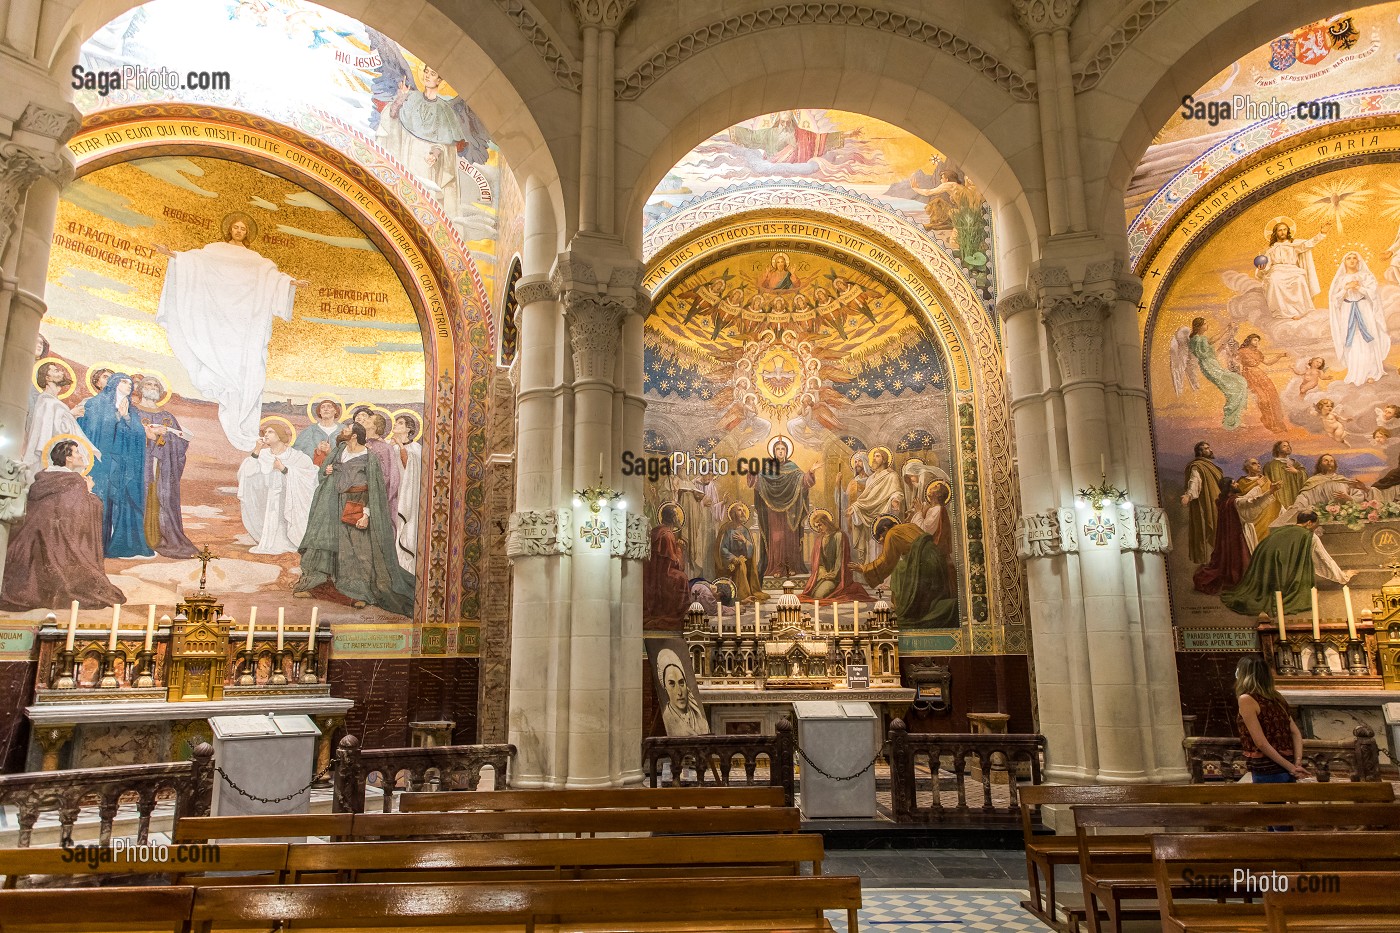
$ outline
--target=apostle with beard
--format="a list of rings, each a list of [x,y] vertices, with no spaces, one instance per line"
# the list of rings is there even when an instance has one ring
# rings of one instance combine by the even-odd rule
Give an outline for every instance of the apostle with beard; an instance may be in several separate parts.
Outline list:
[[[857,567],[869,586],[876,586],[890,578],[895,616],[901,630],[956,628],[959,624],[955,579],[949,576],[947,560],[932,536],[916,525],[907,522],[901,523],[893,514],[878,518],[874,529],[876,538],[881,544],[880,557]]]
[[[23,449],[19,457],[32,473],[45,469],[45,451],[55,437],[66,435],[78,436],[86,441],[76,417],[63,400],[72,390],[75,380],[72,372],[65,363],[54,358],[45,358],[36,365],[35,381],[39,390],[31,405]]]
[[[37,474],[28,490],[27,514],[11,531],[6,553],[4,584],[0,591],[0,611],[18,612],[66,606],[77,600],[81,608],[98,609],[127,602],[123,592],[108,580],[103,566],[102,503],[91,491],[92,481],[82,473],[87,463],[86,450],[78,440],[62,439],[53,444],[48,456],[51,465]]]
[[[1193,576],[1194,589],[1209,596],[1235,586],[1243,576],[1249,563],[1249,552],[1237,504],[1239,493],[1235,483],[1226,476],[1220,481],[1216,510],[1217,518],[1216,533],[1210,561],[1198,567]]]
[[[759,561],[758,571],[760,578],[767,575],[786,577],[807,573],[802,553],[802,529],[807,519],[809,508],[808,491],[815,483],[815,472],[819,465],[804,471],[790,459],[791,445],[787,438],[778,435],[769,445],[770,456],[780,464],[777,475],[749,475],[746,479],[748,485],[755,490],[755,511],[758,518],[763,551]]]
[[[1374,495],[1374,491],[1358,480],[1350,478],[1341,473],[1335,455],[1323,454],[1317,458],[1313,474],[1305,480],[1301,491],[1290,507],[1282,510],[1272,523],[1273,527],[1293,525],[1297,516],[1304,511],[1315,511],[1331,502],[1350,499],[1357,502],[1364,501]]]
[[[689,585],[686,569],[685,545],[679,533],[686,516],[675,502],[668,502],[660,507],[657,524],[650,532],[650,554],[643,564],[643,615],[645,627],[679,632],[683,626],[689,604]]]
[[[193,558],[198,550],[184,533],[181,506],[181,482],[186,463],[190,437],[173,414],[160,408],[168,395],[160,380],[150,374],[138,378],[135,406],[147,438],[144,462],[144,480],[146,492],[145,531],[148,545],[162,556],[175,559]]]
[[[733,581],[735,600],[741,602],[762,602],[768,597],[762,588],[762,579],[758,570],[759,550],[758,543],[752,530],[748,527],[749,511],[745,504],[737,502],[728,507],[728,519],[720,526],[715,543],[717,572],[725,575]]]
[[[1189,555],[1192,562],[1200,565],[1209,562],[1215,539],[1218,518],[1217,505],[1221,492],[1222,469],[1215,464],[1213,450],[1208,442],[1202,441],[1195,444],[1194,457],[1185,470],[1186,488],[1180,503],[1188,508],[1188,533]]]
[[[851,499],[847,509],[852,525],[852,537],[863,539],[863,549],[867,561],[873,561],[879,556],[881,545],[872,531],[880,517],[887,514],[902,515],[904,498],[900,488],[900,478],[891,467],[892,455],[888,448],[881,446],[870,451],[869,460],[870,474],[865,478],[858,495]]]
[[[90,474],[94,484],[93,490],[103,504],[103,541],[106,556],[112,558],[137,558],[154,556],[145,535],[146,492],[145,473],[147,434],[138,409],[134,411],[130,401],[134,384],[131,375],[114,371],[97,397],[85,401],[79,425],[101,455]]]
[[[1273,484],[1264,474],[1259,459],[1250,457],[1244,461],[1245,475],[1235,482],[1238,493],[1235,505],[1242,523],[1242,529],[1248,550],[1252,553],[1259,541],[1268,535],[1270,526],[1281,510]]]
[[[288,443],[293,438],[290,426],[280,419],[270,418],[264,421],[259,441],[238,469],[238,490],[243,524],[255,543],[249,553],[272,555],[296,552],[305,534],[312,501],[317,485],[318,469],[308,456]]]
[[[320,597],[348,603],[359,609],[372,604],[399,615],[412,615],[415,577],[404,572],[395,555],[394,532],[386,486],[379,462],[366,446],[367,434],[362,423],[350,424],[349,434],[338,455],[321,470],[321,480],[313,498],[305,536],[300,544],[301,574],[293,592],[297,598]]]
[[[849,541],[845,533],[836,527],[832,514],[827,509],[818,509],[812,513],[811,524],[814,536],[810,562],[811,570],[806,586],[800,598],[816,600],[866,600],[870,598],[868,591],[852,578],[850,563],[851,559]]]
[[[1272,449],[1272,458],[1263,467],[1264,474],[1273,483],[1275,495],[1282,510],[1291,507],[1302,489],[1307,477],[1307,471],[1297,459],[1293,457],[1291,443],[1285,440],[1276,442]]]

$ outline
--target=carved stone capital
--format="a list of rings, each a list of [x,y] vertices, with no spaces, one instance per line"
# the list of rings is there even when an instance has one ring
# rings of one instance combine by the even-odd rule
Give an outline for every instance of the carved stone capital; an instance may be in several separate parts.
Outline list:
[[[1140,505],[1123,511],[1118,538],[1121,550],[1147,553],[1167,553],[1171,548],[1168,522],[1165,511],[1158,507]]]
[[[515,287],[515,296],[520,307],[539,301],[550,301],[558,299],[558,291],[550,277],[542,275],[520,278]]]
[[[0,255],[4,252],[9,239],[14,230],[20,207],[29,188],[36,179],[47,177],[60,187],[73,179],[73,166],[70,158],[55,152],[44,152],[12,142],[0,143]]]
[[[0,523],[10,523],[24,516],[27,499],[27,490],[33,478],[22,462],[9,458],[0,458]]]
[[[581,27],[592,27],[615,31],[622,21],[635,5],[636,0],[569,0],[570,5]]]
[[[537,511],[517,512],[510,516],[507,530],[506,553],[509,558],[529,556],[541,556],[572,553],[572,515],[568,508]]]
[[[1061,294],[1047,296],[1043,301],[1043,319],[1047,325],[1062,377],[1066,384],[1102,380],[1103,362],[1104,324],[1110,305],[1100,294]]]
[[[1013,12],[1018,23],[1028,36],[1033,38],[1040,34],[1068,29],[1077,12],[1079,4],[1078,0],[1012,0]]]
[[[1005,295],[998,300],[996,307],[996,312],[999,318],[1004,321],[1009,320],[1018,314],[1038,307],[1038,303],[1035,297],[1029,291],[1021,290]]]
[[[611,296],[570,291],[564,295],[565,317],[573,354],[575,378],[608,381],[613,379],[615,363],[620,347],[622,321],[632,309],[628,302]]]
[[[625,525],[625,540],[621,549],[613,551],[614,555],[628,559],[645,560],[650,556],[650,531],[646,515],[638,513],[627,513]],[[614,528],[620,524],[621,514],[614,512]]]
[[[79,112],[71,104],[67,110],[50,108],[31,102],[26,107],[16,125],[16,129],[54,140],[63,145],[77,132],[82,122]]]
[[[1016,522],[1017,556],[1024,560],[1042,557],[1051,557],[1078,551],[1078,541],[1075,531],[1075,514],[1073,509],[1063,508],[1022,515]]]
[[[1126,263],[1122,259],[1115,258],[1089,263],[1085,268],[1084,281],[1085,291],[1097,294],[1109,301],[1123,301],[1135,304],[1140,300],[1143,288],[1141,279],[1132,274]]]

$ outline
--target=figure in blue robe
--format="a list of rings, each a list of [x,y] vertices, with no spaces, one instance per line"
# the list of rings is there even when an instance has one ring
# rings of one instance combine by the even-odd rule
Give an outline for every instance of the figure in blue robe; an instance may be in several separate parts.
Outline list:
[[[102,391],[84,404],[79,424],[100,455],[92,469],[93,491],[103,502],[103,542],[105,555],[110,558],[149,557],[154,553],[147,543],[145,532],[145,457],[147,441],[146,430],[131,398],[133,382],[129,374],[113,372]]]

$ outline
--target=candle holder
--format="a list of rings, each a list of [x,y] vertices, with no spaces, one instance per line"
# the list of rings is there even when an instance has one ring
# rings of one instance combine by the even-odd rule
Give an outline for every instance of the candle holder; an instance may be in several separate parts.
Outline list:
[[[1371,673],[1368,654],[1363,643],[1360,639],[1355,638],[1348,641],[1346,653],[1347,670],[1350,675],[1363,676]]]
[[[1333,673],[1327,663],[1326,657],[1325,642],[1320,639],[1314,639],[1313,644],[1313,664],[1310,672],[1315,676],[1329,676]]]
[[[104,651],[103,673],[99,683],[100,689],[118,689],[120,684],[115,674],[115,662],[117,653],[115,649],[109,648]]]
[[[62,690],[76,689],[77,683],[74,673],[76,662],[76,651],[64,648],[59,654],[57,668],[60,672],[53,685],[53,689]]]
[[[153,671],[154,651],[150,649],[144,649],[137,655],[137,667],[140,672],[133,682],[133,686],[137,688],[150,688],[155,686]]]
[[[314,645],[309,646],[303,656],[299,684],[314,685],[320,682],[317,672],[317,658]]]
[[[1289,676],[1298,675],[1301,659],[1293,649],[1290,642],[1285,639],[1280,639],[1276,651],[1276,663],[1278,671],[1281,675]]]
[[[269,678],[268,684],[279,686],[288,684],[288,680],[283,669],[283,661],[286,653],[284,649],[280,648],[274,652],[273,659],[273,670]]]
[[[237,676],[237,686],[253,686],[257,683],[253,672],[256,666],[256,657],[255,650],[245,647],[238,652],[235,660],[242,663],[242,672]]]

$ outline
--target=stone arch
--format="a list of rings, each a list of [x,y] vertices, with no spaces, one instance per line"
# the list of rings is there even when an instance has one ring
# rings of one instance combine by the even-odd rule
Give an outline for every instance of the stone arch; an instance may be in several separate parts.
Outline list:
[[[574,90],[553,80],[560,54],[536,22],[513,24],[501,6],[488,0],[465,0],[451,17],[429,3],[414,5],[356,3],[351,0],[324,0],[319,4],[381,31],[427,62],[441,62],[440,75],[459,91],[482,120],[517,178],[532,177],[547,188],[557,216],[573,218],[576,208],[575,181],[560,173],[558,166],[571,164],[574,120],[558,118],[560,111],[576,115],[579,100]],[[82,0],[63,17],[57,29],[42,31],[35,57],[61,87],[69,87],[68,75],[83,42],[113,19],[138,6],[134,0]],[[465,32],[458,21],[492,24],[481,30],[491,41],[479,43]],[[531,47],[544,42],[556,50],[553,59],[539,54]],[[572,127],[568,132],[547,134],[540,123]],[[543,122],[536,115],[547,111],[551,119]]]
[[[886,31],[874,24],[816,27],[830,32],[829,57],[818,64],[769,72],[763,68],[774,44],[798,46],[786,60],[801,60],[803,43],[783,38],[783,31],[746,32],[704,48],[668,70],[630,105],[619,108],[617,176],[637,179],[632,189],[619,189],[617,208],[625,240],[637,243],[642,235],[642,205],[661,178],[689,151],[709,136],[756,115],[794,108],[836,109],[865,114],[896,126],[932,144],[967,171],[992,204],[997,223],[1005,225],[1009,240],[997,245],[999,262],[1005,252],[1013,270],[1025,267],[1034,257],[1035,232],[1045,227],[1040,163],[1035,148],[1036,107],[955,56],[929,53],[924,43]]]

